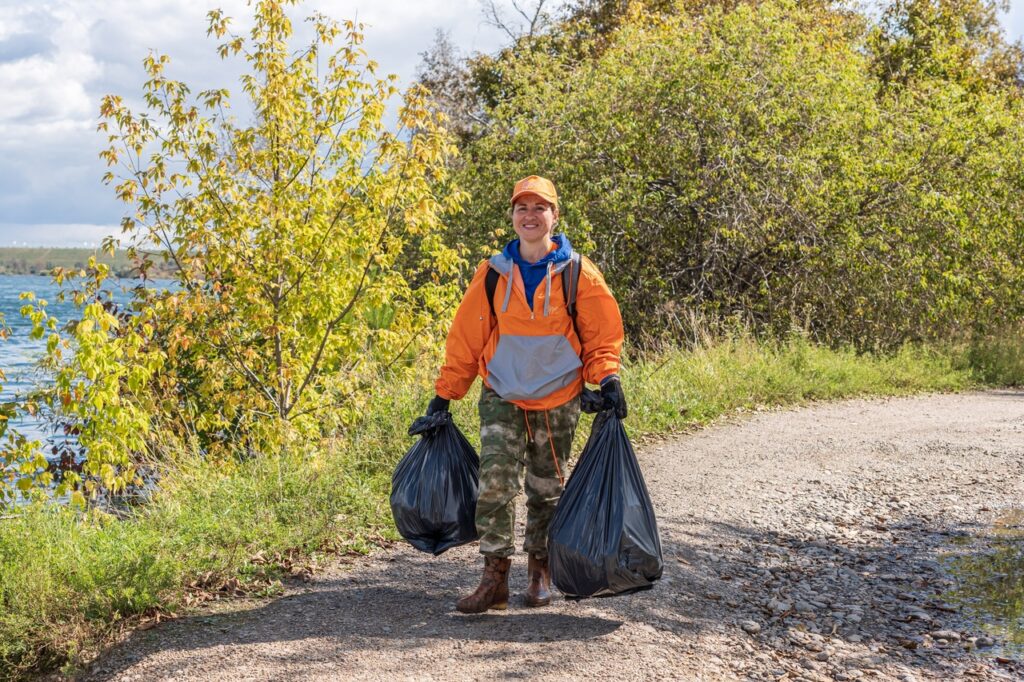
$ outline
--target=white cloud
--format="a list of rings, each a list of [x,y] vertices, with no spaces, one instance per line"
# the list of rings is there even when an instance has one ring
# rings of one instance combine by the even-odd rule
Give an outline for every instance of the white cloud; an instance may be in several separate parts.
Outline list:
[[[101,225],[68,223],[48,224],[0,224],[0,246],[77,246],[98,247],[106,236],[120,234],[120,227],[113,225]]]
[[[67,8],[57,7],[34,15],[24,12],[14,15],[4,32],[6,40],[25,35],[31,36],[48,23],[57,25],[48,38],[51,50],[37,54],[31,54],[0,63],[0,92],[4,92],[4,105],[0,110],[0,141],[9,141],[41,134],[46,137],[49,132],[83,128],[95,106],[87,86],[101,74],[101,67],[89,52],[88,23]],[[44,17],[50,21],[39,21]],[[1,149],[6,143],[0,142]]]
[[[31,7],[22,6],[8,5],[0,6],[0,40],[6,40],[13,36],[28,31],[34,11]]]

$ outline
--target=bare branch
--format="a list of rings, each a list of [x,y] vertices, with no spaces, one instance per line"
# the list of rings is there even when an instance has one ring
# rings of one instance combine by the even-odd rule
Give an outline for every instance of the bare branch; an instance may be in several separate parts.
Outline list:
[[[531,14],[529,10],[521,6],[517,0],[510,0],[516,13],[525,19],[526,30],[524,31],[520,25],[512,26],[510,22],[506,20],[498,6],[496,0],[481,0],[481,4],[486,23],[503,31],[513,42],[517,42],[523,37],[533,38],[543,29],[547,22],[542,10],[547,0],[536,0]]]

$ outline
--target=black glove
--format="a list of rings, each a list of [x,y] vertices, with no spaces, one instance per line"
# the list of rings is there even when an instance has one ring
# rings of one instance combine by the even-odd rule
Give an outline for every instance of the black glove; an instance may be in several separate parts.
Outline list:
[[[430,416],[438,412],[449,411],[449,405],[450,401],[439,396],[435,395],[428,405],[426,412],[426,416]]]
[[[628,409],[620,381],[616,376],[605,381],[601,386],[601,394],[604,399],[605,409],[614,409],[616,416],[620,419],[625,419],[628,413]]]

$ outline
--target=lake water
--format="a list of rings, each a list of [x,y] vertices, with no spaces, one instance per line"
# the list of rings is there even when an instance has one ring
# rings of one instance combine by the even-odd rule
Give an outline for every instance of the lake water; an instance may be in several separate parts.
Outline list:
[[[20,293],[27,291],[35,292],[37,298],[46,300],[48,313],[62,323],[79,316],[79,310],[70,302],[58,302],[56,295],[59,289],[48,276],[18,275],[0,276],[0,311],[12,333],[6,341],[0,341],[0,365],[7,377],[0,391],[0,400],[6,401],[18,394],[22,394],[45,379],[33,367],[45,350],[46,339],[30,340],[31,322],[20,314],[20,310],[27,301],[20,300]],[[17,430],[32,439],[45,440],[49,433],[44,424],[37,420],[22,419],[12,424]],[[167,286],[170,282],[156,282],[153,286]]]

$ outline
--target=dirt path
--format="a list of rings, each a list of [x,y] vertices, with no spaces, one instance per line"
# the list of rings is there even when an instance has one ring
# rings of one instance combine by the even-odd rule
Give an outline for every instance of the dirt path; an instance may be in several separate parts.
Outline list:
[[[1012,508],[1024,507],[1024,390],[824,404],[798,410],[759,413],[639,451],[657,513],[665,552],[665,575],[654,590],[625,597],[574,602],[559,600],[547,609],[531,610],[513,604],[508,611],[466,617],[453,611],[455,596],[475,585],[480,565],[474,545],[434,558],[401,545],[345,567],[340,565],[272,601],[239,605],[233,613],[186,617],[134,635],[96,662],[86,679],[140,680],[187,679],[220,680],[721,679],[899,680],[1024,679],[1024,667],[997,641],[992,645],[949,595],[955,579],[945,570],[949,554],[985,555],[990,549],[989,529]],[[525,586],[525,560],[520,553],[513,564],[512,591]]]

